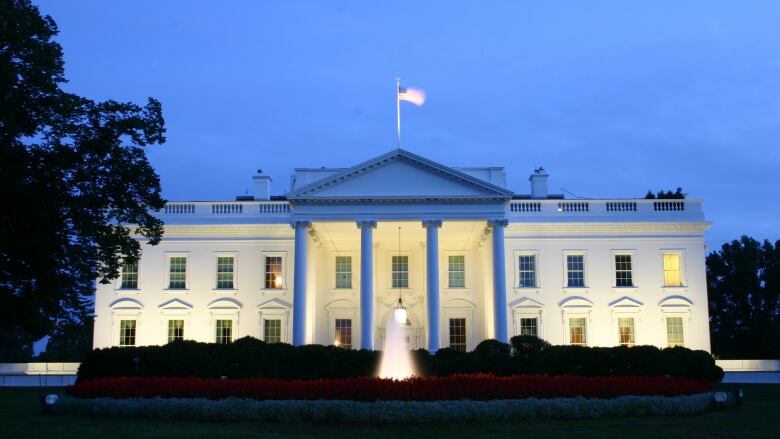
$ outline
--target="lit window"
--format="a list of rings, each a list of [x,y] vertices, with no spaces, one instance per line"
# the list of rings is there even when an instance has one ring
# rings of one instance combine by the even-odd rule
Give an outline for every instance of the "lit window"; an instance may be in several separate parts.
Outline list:
[[[265,289],[279,289],[283,287],[282,262],[282,256],[265,256]]]
[[[281,342],[281,320],[277,319],[270,320],[266,319],[264,322],[264,341],[267,343],[277,343]]]
[[[169,264],[169,282],[168,289],[186,289],[186,281],[187,259],[183,256],[170,257]]]
[[[408,288],[409,284],[408,268],[408,256],[392,256],[392,288]]]
[[[536,281],[536,255],[521,255],[519,258],[519,288],[533,288],[537,286]]]
[[[462,352],[466,351],[466,318],[451,318],[449,321],[449,328],[450,348],[456,351]]]
[[[682,286],[680,259],[680,253],[664,253],[663,258],[664,280],[664,286],[671,287],[677,287]]]
[[[572,345],[587,346],[587,325],[586,318],[569,318],[569,343]]]
[[[683,317],[666,317],[667,334],[668,346],[671,347],[680,346],[684,346],[684,342]]]
[[[631,255],[625,254],[615,255],[615,285],[618,287],[633,287],[632,266],[632,259]]]
[[[336,288],[351,289],[352,287],[352,256],[336,256],[335,263]]]
[[[584,255],[567,255],[567,287],[585,287],[584,268]]]
[[[352,349],[352,319],[336,319],[335,322],[335,345],[347,349]]]
[[[520,318],[520,336],[531,336],[538,337],[538,318]]]
[[[635,345],[635,332],[634,317],[618,317],[618,327],[619,345],[624,346],[628,346],[630,347]]]
[[[216,320],[216,329],[215,342],[218,344],[227,344],[232,342],[232,320]]]
[[[216,289],[234,289],[234,257],[230,256],[219,256],[217,259],[217,282]]]
[[[448,284],[449,288],[465,288],[465,256],[461,255],[448,257]]]
[[[136,320],[121,320],[120,325],[119,346],[135,346],[136,340]]]
[[[121,281],[120,288],[125,289],[138,289],[138,260],[124,263],[122,268]]]
[[[175,341],[184,339],[184,320],[168,320],[168,343]]]

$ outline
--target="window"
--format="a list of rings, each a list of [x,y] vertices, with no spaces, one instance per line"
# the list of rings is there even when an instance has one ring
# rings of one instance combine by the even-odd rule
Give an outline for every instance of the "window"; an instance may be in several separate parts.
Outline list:
[[[120,320],[120,325],[119,346],[135,346],[136,340],[136,320]]]
[[[138,289],[138,262],[137,260],[133,262],[127,262],[123,264],[122,271],[120,289]]]
[[[635,332],[634,317],[618,317],[618,329],[619,345],[624,346],[628,346],[630,347],[635,345]]]
[[[186,289],[186,274],[187,258],[183,256],[175,256],[169,258],[169,282],[168,289]]]
[[[587,325],[586,318],[582,317],[583,318],[569,318],[569,343],[572,345],[587,346]]]
[[[457,351],[462,352],[466,351],[466,318],[451,318],[449,321],[449,328],[450,348]]]
[[[218,344],[227,344],[232,342],[232,320],[216,320],[216,329],[215,342]]]
[[[538,337],[538,318],[520,318],[520,336],[533,336]]]
[[[682,286],[680,258],[680,253],[664,253],[663,256],[664,282],[664,286],[671,287],[677,287]]]
[[[632,270],[632,257],[628,254],[619,254],[615,256],[615,283],[616,287],[633,287]]]
[[[585,287],[584,268],[584,255],[567,255],[567,287]]]
[[[465,288],[465,256],[461,255],[455,256],[448,256],[448,284],[449,288]]]
[[[335,334],[336,336],[335,345],[347,349],[352,349],[352,319],[335,319]]]
[[[408,269],[408,256],[392,256],[392,288],[408,288],[409,284]]]
[[[265,272],[264,289],[278,289],[283,288],[282,258],[281,256],[265,256],[264,260],[265,262]]]
[[[168,343],[175,341],[184,339],[184,320],[168,320]]]
[[[352,256],[336,256],[335,261],[335,271],[336,283],[334,287],[344,289],[352,289]]]
[[[281,320],[277,319],[264,319],[264,341],[267,343],[277,343],[281,342]]]
[[[216,289],[234,289],[234,256],[217,256],[217,282]]]
[[[536,287],[536,255],[521,255],[519,258],[519,287],[523,288],[532,287],[530,288]]]
[[[684,338],[683,321],[683,317],[666,317],[667,334],[668,346],[671,347],[680,346],[684,346]]]

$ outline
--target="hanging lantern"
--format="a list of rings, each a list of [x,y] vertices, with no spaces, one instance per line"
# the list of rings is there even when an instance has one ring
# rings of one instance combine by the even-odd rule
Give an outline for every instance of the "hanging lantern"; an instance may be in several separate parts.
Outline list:
[[[394,316],[399,325],[407,325],[407,312],[406,308],[403,304],[402,299],[399,297],[398,303],[394,310]]]

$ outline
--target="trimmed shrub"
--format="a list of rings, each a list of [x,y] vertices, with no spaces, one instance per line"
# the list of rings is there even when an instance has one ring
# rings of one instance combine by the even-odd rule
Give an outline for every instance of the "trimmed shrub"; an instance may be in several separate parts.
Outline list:
[[[215,344],[190,341],[178,341],[163,346],[117,347],[93,350],[82,362],[78,374],[79,381],[104,377],[152,377],[251,378],[308,379],[370,377],[377,373],[381,353],[377,351],[343,349],[331,346],[311,345],[295,347],[287,344],[271,344],[246,336],[230,344]],[[527,374],[594,376],[666,376],[717,381],[723,377],[723,370],[716,366],[713,358],[706,351],[695,351],[680,347],[661,349],[652,346],[622,347],[609,347],[552,346],[534,337],[513,337],[511,351],[508,345],[492,340],[483,341],[473,352],[464,353],[447,348],[441,349],[434,354],[421,350],[413,351],[413,357],[422,376],[445,376],[455,374],[487,373],[501,376]]]

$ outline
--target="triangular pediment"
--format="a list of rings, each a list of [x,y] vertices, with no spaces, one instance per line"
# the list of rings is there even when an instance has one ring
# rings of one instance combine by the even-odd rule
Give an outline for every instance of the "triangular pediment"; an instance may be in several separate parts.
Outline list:
[[[511,308],[536,308],[541,309],[545,306],[540,302],[531,298],[524,296],[513,302],[510,305]]]
[[[398,149],[304,186],[287,194],[287,198],[292,202],[343,200],[389,201],[396,200],[423,200],[432,201],[437,199],[448,200],[508,200],[513,192],[474,177],[403,150]]]
[[[633,298],[626,296],[624,296],[609,303],[609,307],[616,308],[638,308],[643,306],[643,303]]]

